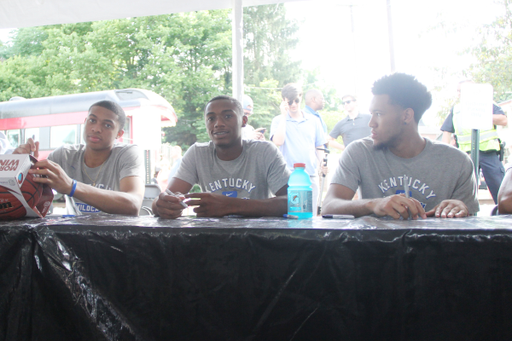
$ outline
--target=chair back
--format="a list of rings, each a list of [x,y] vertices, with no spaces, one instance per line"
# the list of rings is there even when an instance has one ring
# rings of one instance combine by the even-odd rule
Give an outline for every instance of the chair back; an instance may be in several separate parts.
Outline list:
[[[151,215],[152,202],[153,202],[155,198],[159,196],[162,191],[159,185],[155,184],[146,184],[145,187],[145,191],[144,195],[141,209],[139,213],[140,216],[147,215]]]

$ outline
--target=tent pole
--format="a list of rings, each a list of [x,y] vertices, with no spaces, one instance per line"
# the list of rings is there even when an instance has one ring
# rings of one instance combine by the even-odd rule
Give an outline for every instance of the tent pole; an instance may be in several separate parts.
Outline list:
[[[242,99],[244,91],[243,86],[244,73],[243,64],[243,11],[242,0],[232,0],[233,8],[232,33],[232,78],[233,88],[232,86],[233,97],[237,99],[242,103]]]

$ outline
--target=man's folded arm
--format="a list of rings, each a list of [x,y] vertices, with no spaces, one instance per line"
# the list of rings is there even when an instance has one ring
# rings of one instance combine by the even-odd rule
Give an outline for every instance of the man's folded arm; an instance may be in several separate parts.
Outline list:
[[[194,193],[186,195],[186,197],[192,199],[186,202],[191,206],[196,206],[194,210],[198,216],[209,217],[220,217],[228,215],[259,216],[281,216],[287,212],[287,184],[276,193],[276,197],[264,199],[245,199],[235,198],[209,193]]]
[[[327,214],[350,214],[357,217],[373,213],[365,206],[366,200],[352,200],[356,192],[349,188],[340,184],[332,183],[329,187],[324,200],[322,209],[322,213]]]
[[[239,199],[240,207],[238,213],[231,213],[236,214],[251,216],[281,216],[287,213],[287,191],[288,185],[285,185],[280,189],[276,192],[275,197],[266,199],[258,200],[247,200]]]
[[[120,191],[114,191],[101,189],[79,182],[77,184],[75,192],[73,196],[87,204],[91,205],[100,210],[107,213],[137,216],[139,213],[142,203],[144,192],[144,186],[142,178],[135,176],[129,176],[120,180]]]

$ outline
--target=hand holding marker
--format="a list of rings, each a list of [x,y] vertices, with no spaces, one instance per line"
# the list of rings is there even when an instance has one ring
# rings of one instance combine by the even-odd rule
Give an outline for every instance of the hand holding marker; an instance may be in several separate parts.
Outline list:
[[[168,189],[166,189],[165,192],[166,194],[170,195],[179,199],[181,194],[182,193],[174,193],[172,192]],[[188,205],[181,200],[179,200],[179,204],[184,208],[188,208]]]
[[[404,186],[405,196],[408,200],[410,198],[409,187],[409,179],[405,174],[404,176]],[[411,220],[411,213],[409,207],[407,207],[408,213],[408,220]]]

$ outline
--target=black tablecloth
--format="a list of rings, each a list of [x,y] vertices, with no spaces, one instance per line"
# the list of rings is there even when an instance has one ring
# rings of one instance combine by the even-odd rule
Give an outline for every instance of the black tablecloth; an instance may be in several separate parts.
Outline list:
[[[510,340],[512,336],[512,216],[444,220],[396,221],[368,217],[352,220],[328,220],[240,219],[234,218],[214,219],[182,218],[172,221],[146,217],[132,218],[108,215],[94,217],[52,218],[0,223],[0,339],[7,340]]]

